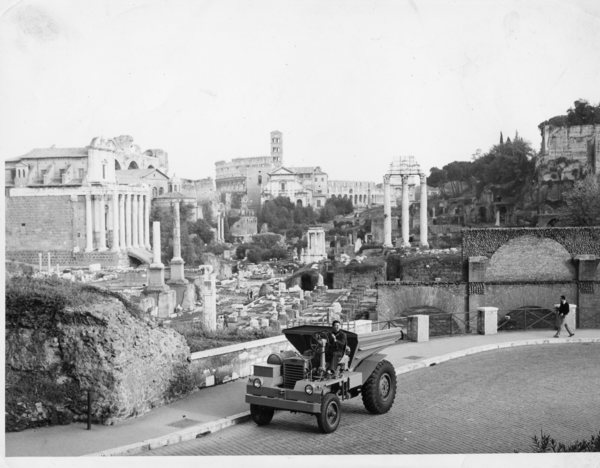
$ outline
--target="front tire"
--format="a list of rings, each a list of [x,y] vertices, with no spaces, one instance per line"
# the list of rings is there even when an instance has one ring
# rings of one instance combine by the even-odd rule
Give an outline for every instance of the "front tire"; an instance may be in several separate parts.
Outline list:
[[[375,369],[369,377],[362,387],[362,398],[365,408],[370,412],[376,414],[382,414],[387,412],[392,406],[395,398],[397,382],[395,370],[392,364],[386,360],[382,360],[377,365]]]
[[[325,395],[321,407],[321,413],[317,415],[318,428],[324,433],[331,433],[335,431],[339,425],[341,418],[341,406],[339,398],[334,394],[329,393]]]
[[[251,419],[259,426],[268,425],[271,421],[273,417],[274,413],[274,409],[268,407],[257,405],[251,404],[250,409]]]

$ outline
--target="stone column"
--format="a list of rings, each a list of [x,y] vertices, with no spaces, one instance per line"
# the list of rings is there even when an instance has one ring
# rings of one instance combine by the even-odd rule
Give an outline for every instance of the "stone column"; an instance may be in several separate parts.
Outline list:
[[[224,219],[225,217],[223,213],[221,213],[221,217],[220,222],[221,225],[220,234],[221,232],[220,237],[221,242],[223,242],[225,241],[224,234]]]
[[[93,220],[92,201],[90,193],[85,195],[86,211],[86,243],[85,252],[89,252],[93,251]]]
[[[125,195],[118,195],[119,199],[119,242],[121,250],[126,248],[125,233],[126,229],[125,220]]]
[[[144,227],[145,237],[144,242],[147,249],[151,251],[150,236],[150,215],[151,203],[151,199],[150,195],[145,195],[145,201],[146,199],[145,208],[145,214]]]
[[[429,315],[414,315],[408,317],[408,328],[407,333],[409,341],[414,341],[418,342],[429,341]]]
[[[477,329],[478,333],[484,335],[497,334],[498,324],[498,308],[494,307],[478,307]]]
[[[499,210],[496,210],[495,215],[495,226],[500,226],[500,214]]]
[[[144,248],[144,215],[145,211],[144,204],[144,195],[138,195],[138,244],[140,248]]]
[[[184,262],[181,256],[180,225],[180,207],[179,202],[175,202],[173,206],[174,223],[173,224],[173,257],[170,263],[171,273],[170,283],[181,283],[186,282],[184,274]]]
[[[125,219],[126,231],[126,247],[128,248],[132,247],[132,202],[131,197],[133,196],[129,193],[124,195],[125,197],[125,215],[126,221]]]
[[[390,179],[390,175],[386,174],[383,179],[384,189],[384,208],[383,229],[383,233],[384,237],[383,242],[383,246],[389,248],[393,247],[392,240],[391,208]]]
[[[408,184],[408,176],[403,174],[402,179],[402,206],[401,210],[402,224],[402,247],[410,247],[409,236],[409,207]]]
[[[420,174],[421,193],[420,200],[420,245],[427,248],[429,246],[428,241],[428,231],[427,218],[428,210],[427,206],[428,202],[427,198],[428,196],[427,191],[426,174]]]
[[[100,195],[98,200],[99,208],[100,233],[99,247],[98,251],[107,251],[106,238],[106,230],[105,207],[105,200],[104,195]]]
[[[166,289],[167,287],[164,280],[164,266],[161,261],[161,245],[160,222],[156,221],[153,224],[153,262],[148,268],[148,284],[147,289],[153,291],[161,291]]]
[[[138,219],[139,221],[138,212],[138,195],[133,193],[132,198],[132,247],[136,248],[139,247],[138,240],[139,242],[138,231]]]
[[[216,286],[215,275],[211,273],[204,275],[202,294],[204,307],[202,323],[207,330],[216,330]]]
[[[119,212],[118,193],[114,192],[112,196],[112,203],[113,225],[112,245],[111,250],[114,251],[119,251],[120,247],[119,242],[119,230],[120,226],[119,221],[120,220],[119,216]]]

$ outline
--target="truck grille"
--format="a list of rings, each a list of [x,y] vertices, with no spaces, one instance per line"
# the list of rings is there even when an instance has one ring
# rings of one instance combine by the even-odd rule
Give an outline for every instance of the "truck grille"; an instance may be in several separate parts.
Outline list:
[[[304,379],[304,374],[305,364],[303,360],[299,359],[292,359],[294,360],[284,361],[283,368],[283,384],[284,388],[293,389],[297,381]]]

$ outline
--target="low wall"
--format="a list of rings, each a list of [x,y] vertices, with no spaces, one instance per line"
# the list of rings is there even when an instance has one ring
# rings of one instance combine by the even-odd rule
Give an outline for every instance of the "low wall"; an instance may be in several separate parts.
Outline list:
[[[274,337],[197,352],[191,354],[191,372],[194,385],[199,388],[227,382],[241,377],[245,377],[251,374],[253,364],[264,363],[270,354],[294,349],[283,335]]]
[[[253,365],[265,363],[270,354],[294,350],[293,346],[288,342],[284,335],[264,339],[196,352],[191,354],[191,363],[190,367],[194,384],[198,388],[211,386],[251,375]],[[359,334],[370,333],[372,328],[370,320],[359,320],[343,324],[343,328]]]

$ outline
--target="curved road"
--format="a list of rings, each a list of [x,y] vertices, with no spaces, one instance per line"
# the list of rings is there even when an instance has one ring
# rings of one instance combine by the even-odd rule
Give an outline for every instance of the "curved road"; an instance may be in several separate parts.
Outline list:
[[[139,455],[293,455],[334,454],[427,454],[531,452],[531,437],[543,430],[559,441],[570,442],[597,434],[600,430],[600,343],[526,346],[492,351],[453,360],[398,376],[399,388],[393,408],[389,413],[377,416],[367,413],[360,398],[343,402],[342,420],[337,431],[328,435],[319,434],[315,416],[277,412],[270,426],[258,427],[251,421],[204,437],[144,453]]]

